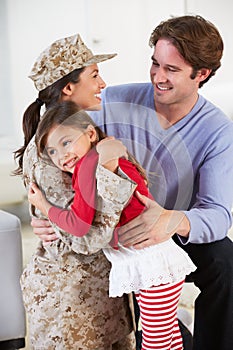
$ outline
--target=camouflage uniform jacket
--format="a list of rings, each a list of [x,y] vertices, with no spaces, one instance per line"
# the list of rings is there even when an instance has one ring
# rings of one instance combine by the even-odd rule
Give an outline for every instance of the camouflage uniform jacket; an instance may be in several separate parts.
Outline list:
[[[40,242],[38,247],[25,269],[21,278],[21,283],[24,301],[28,317],[30,338],[30,349],[39,350],[87,350],[91,349],[100,350],[135,350],[135,342],[132,330],[132,316],[129,306],[128,295],[120,298],[109,298],[108,293],[110,264],[100,248],[106,247],[112,236],[113,229],[118,221],[121,212],[135,188],[135,184],[126,179],[110,172],[99,165],[96,172],[98,197],[97,204],[97,211],[92,228],[88,234],[81,238],[75,237],[65,232],[61,232],[55,227],[56,232],[59,239],[49,244],[44,244]],[[32,140],[25,151],[24,158],[24,181],[27,188],[30,181],[35,181],[45,193],[47,198],[51,203],[61,207],[69,207],[72,201],[71,177],[67,174],[62,172],[47,160],[38,158],[34,140]],[[41,217],[41,213],[30,207],[31,214],[37,217]]]

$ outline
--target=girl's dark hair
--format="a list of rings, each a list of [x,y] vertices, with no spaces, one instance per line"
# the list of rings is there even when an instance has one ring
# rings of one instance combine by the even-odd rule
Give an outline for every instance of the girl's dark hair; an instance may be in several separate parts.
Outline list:
[[[38,97],[34,102],[30,104],[24,113],[23,118],[22,125],[24,136],[24,145],[14,152],[14,157],[18,164],[18,168],[12,173],[15,175],[22,175],[23,169],[23,156],[27,146],[32,138],[35,134],[41,117],[40,113],[42,104],[45,104],[45,108],[48,109],[56,103],[60,101],[62,94],[62,89],[69,83],[79,83],[80,75],[85,68],[81,68],[73,71],[57,81],[51,85],[44,89],[39,92]]]
[[[46,148],[47,138],[50,131],[53,127],[61,125],[65,126],[69,126],[77,129],[81,129],[85,130],[89,125],[93,125],[96,130],[98,138],[97,142],[98,141],[104,139],[106,135],[94,122],[87,113],[76,104],[71,101],[66,101],[55,104],[45,112],[38,126],[35,139],[39,157],[46,154]]]
[[[207,78],[202,82],[200,82],[199,87],[202,87],[215,73],[221,65],[221,61],[224,45],[220,33],[214,25],[200,16],[185,15],[183,16],[170,18],[169,20],[162,22],[155,28],[150,37],[149,43],[151,47],[155,46],[159,39],[168,39],[176,48],[185,61],[194,69],[190,78],[194,79],[198,71],[203,68],[211,69],[211,72]]]
[[[63,125],[85,130],[91,124],[95,129],[97,133],[97,142],[103,139],[107,136],[94,122],[88,114],[72,101],[64,101],[53,106],[45,112],[38,126],[35,139],[39,156],[46,155],[46,146],[48,134],[51,129],[55,126]],[[145,170],[142,167],[130,153],[128,153],[128,160],[133,163],[139,172],[147,182],[148,182]]]

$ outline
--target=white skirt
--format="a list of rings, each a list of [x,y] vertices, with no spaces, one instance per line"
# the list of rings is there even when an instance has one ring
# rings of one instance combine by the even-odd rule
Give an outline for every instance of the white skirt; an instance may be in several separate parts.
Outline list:
[[[127,248],[119,246],[118,250],[111,248],[102,249],[105,255],[112,265],[109,278],[109,296],[114,297],[121,296],[125,293],[136,292],[142,289],[147,289],[151,287],[180,281],[185,278],[185,276],[196,270],[196,267],[186,252],[175,243],[172,238],[167,241],[138,250],[134,249],[133,247]]]

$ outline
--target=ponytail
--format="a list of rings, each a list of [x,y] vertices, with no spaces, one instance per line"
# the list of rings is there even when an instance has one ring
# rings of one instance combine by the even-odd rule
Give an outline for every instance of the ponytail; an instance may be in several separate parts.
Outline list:
[[[13,175],[22,175],[23,161],[23,156],[27,146],[35,134],[40,120],[40,110],[43,103],[43,101],[38,98],[38,99],[31,104],[29,106],[26,110],[23,116],[23,120],[22,125],[24,136],[24,142],[23,146],[14,152],[14,159],[19,161],[18,162],[18,167],[13,173]]]

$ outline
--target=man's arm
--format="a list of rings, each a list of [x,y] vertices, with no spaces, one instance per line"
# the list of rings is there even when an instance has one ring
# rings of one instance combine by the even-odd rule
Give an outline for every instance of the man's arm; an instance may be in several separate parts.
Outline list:
[[[49,243],[53,241],[58,239],[58,237],[54,227],[53,227],[48,219],[41,219],[34,217],[32,217],[31,220],[31,225],[33,229],[33,232],[38,238],[46,243]]]
[[[232,124],[227,124],[216,134],[216,131],[206,147],[205,157],[199,168],[198,172],[195,176],[196,182],[193,190],[195,194],[195,201],[189,210],[167,210],[161,207],[155,202],[147,200],[147,210],[136,219],[119,229],[120,238],[120,242],[125,244],[134,243],[139,248],[163,241],[177,233],[179,236],[181,243],[186,244],[190,242],[199,244],[217,241],[223,239],[227,234],[232,222],[233,183],[233,129]]]
[[[170,210],[166,210],[154,201],[144,196],[137,192],[137,195],[140,201],[145,205],[147,209],[140,215],[125,225],[118,229],[120,243],[126,246],[130,246],[133,245],[136,249],[140,249],[148,246],[160,243],[169,239],[176,233],[185,238],[189,236],[188,235],[190,230],[190,225],[189,221],[184,213],[180,211]]]

